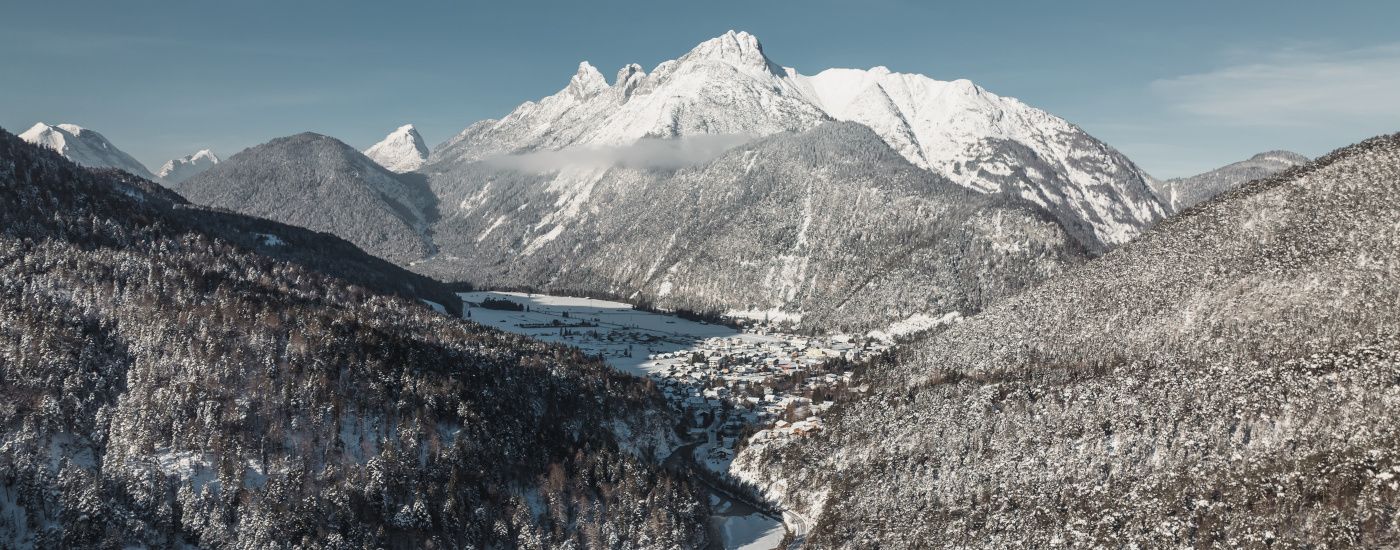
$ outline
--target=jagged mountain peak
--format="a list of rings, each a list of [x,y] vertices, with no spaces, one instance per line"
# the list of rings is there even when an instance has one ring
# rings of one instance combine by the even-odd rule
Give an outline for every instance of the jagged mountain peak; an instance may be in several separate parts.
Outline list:
[[[405,124],[396,129],[379,142],[364,151],[365,155],[380,165],[394,172],[400,173],[413,171],[421,167],[428,157],[428,149],[423,139],[413,124]]]
[[[783,75],[783,70],[770,60],[764,52],[762,45],[757,37],[746,32],[730,30],[724,34],[700,43],[678,60],[682,63],[701,59],[721,61],[741,67],[764,69]]]
[[[623,101],[630,97],[637,87],[643,83],[647,76],[647,74],[639,64],[631,63],[621,68],[618,72],[613,85],[614,88],[619,90],[622,96]]]
[[[585,99],[607,89],[608,85],[603,75],[592,65],[586,61],[581,61],[575,74],[571,79],[567,88],[568,92],[577,99]]]
[[[218,164],[222,160],[209,149],[202,149],[197,152],[167,161],[158,171],[156,175],[162,180],[170,184],[177,184],[206,170]]]

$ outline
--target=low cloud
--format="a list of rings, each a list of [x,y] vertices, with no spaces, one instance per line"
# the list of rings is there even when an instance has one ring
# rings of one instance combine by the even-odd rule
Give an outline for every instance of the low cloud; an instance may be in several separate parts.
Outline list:
[[[1151,85],[1152,91],[1165,99],[1174,110],[1207,118],[1222,124],[1273,126],[1303,126],[1330,125],[1359,120],[1400,120],[1400,43],[1350,50],[1329,50],[1313,46],[1292,48],[1265,56],[1243,61],[1211,71],[1155,81]]]
[[[624,167],[642,169],[673,169],[701,164],[712,160],[727,150],[752,140],[753,136],[740,134],[694,136],[672,139],[645,138],[631,145],[612,147],[580,147],[556,151],[546,151],[497,157],[483,161],[495,167],[533,173],[547,173],[559,171],[566,168],[591,168]]]

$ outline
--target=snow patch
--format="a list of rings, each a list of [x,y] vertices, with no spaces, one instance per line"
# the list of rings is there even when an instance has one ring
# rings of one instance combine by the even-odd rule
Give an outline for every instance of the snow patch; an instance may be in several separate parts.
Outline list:
[[[883,330],[872,330],[866,335],[888,342],[893,342],[896,338],[930,330],[939,327],[955,323],[962,320],[961,312],[953,311],[938,317],[933,317],[922,313],[913,315],[903,320],[891,324]]]

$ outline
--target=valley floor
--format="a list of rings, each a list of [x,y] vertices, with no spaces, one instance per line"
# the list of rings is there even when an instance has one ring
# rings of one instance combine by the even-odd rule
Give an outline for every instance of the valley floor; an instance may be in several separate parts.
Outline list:
[[[689,320],[672,315],[637,310],[628,304],[603,300],[537,294],[483,291],[459,294],[465,303],[464,318],[486,325],[544,341],[572,345],[601,358],[618,370],[654,380],[673,408],[683,413],[684,424],[677,427],[689,440],[667,461],[670,466],[703,471],[706,477],[734,479],[729,466],[744,443],[806,437],[824,429],[821,415],[842,392],[865,390],[851,387],[853,364],[883,352],[891,346],[879,339],[841,336],[818,338],[776,332],[763,325],[743,329]],[[712,491],[712,537],[726,549],[758,550],[776,547],[790,528],[774,516],[716,489]]]

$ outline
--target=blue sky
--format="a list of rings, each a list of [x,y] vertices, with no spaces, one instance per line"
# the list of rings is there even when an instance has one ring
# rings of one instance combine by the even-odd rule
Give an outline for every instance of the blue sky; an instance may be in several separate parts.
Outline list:
[[[479,119],[499,117],[521,102],[550,95],[565,85],[580,60],[588,60],[609,76],[626,62],[651,67],[731,28],[756,34],[773,60],[809,75],[829,67],[885,67],[944,79],[967,78],[998,94],[1013,96],[1077,123],[1159,177],[1185,176],[1276,147],[1316,155],[1372,135],[1400,130],[1400,1],[1345,2],[1181,1],[946,2],[862,1],[637,1],[448,3],[283,1],[201,2],[30,2],[4,0],[0,24],[0,126],[18,133],[37,121],[76,123],[97,130],[154,169],[166,159],[209,146],[224,157],[270,138],[309,130],[332,135],[362,149],[404,122],[416,123],[431,147]]]

